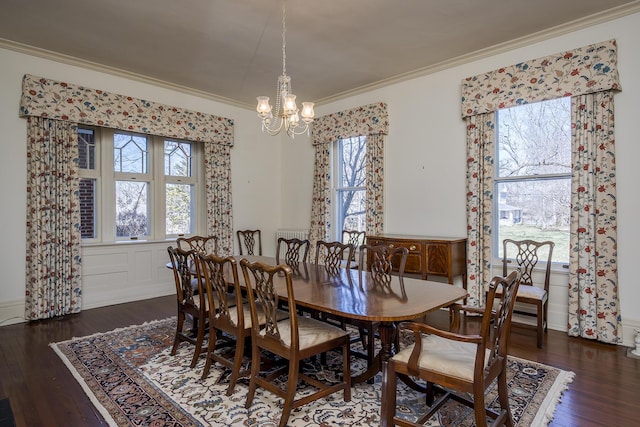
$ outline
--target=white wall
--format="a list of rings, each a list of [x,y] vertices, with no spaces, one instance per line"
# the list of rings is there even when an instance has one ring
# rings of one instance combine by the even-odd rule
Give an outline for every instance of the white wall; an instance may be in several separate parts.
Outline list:
[[[636,75],[640,65],[640,13],[609,22],[457,66],[446,70],[389,86],[318,107],[315,113],[319,116],[379,101],[388,103],[390,127],[385,150],[385,232],[446,236],[465,236],[466,228],[465,197],[465,126],[460,116],[460,83],[464,78],[527,60],[614,38],[618,41],[620,77],[623,91],[615,94],[617,169],[619,284],[625,345],[633,345],[634,327],[640,327],[640,291],[633,268],[636,242],[640,241],[640,228],[634,220],[640,208],[640,198],[635,175],[636,162],[640,155],[640,145],[635,127],[637,120],[637,101],[640,97],[640,82]],[[290,227],[309,226],[299,220],[310,215],[312,171],[313,157],[311,146],[283,152],[289,166],[283,172],[283,223]],[[557,272],[552,279],[550,310],[550,328],[567,330],[567,273]],[[302,199],[307,199],[307,205],[298,205]]]
[[[261,131],[255,112],[129,79],[61,63],[0,48],[0,125],[3,151],[0,157],[0,195],[3,201],[0,230],[4,242],[0,254],[0,325],[23,321],[25,282],[26,139],[26,120],[18,117],[22,78],[25,73],[150,100],[235,119],[235,146],[231,149],[234,228],[261,228],[265,234],[265,253],[274,254],[274,232],[279,226],[281,207],[276,201],[281,199],[280,171],[281,165],[279,155],[282,139],[265,136]],[[114,245],[85,248],[83,254],[84,307],[87,308],[167,294],[174,291],[172,280],[164,266],[168,259],[166,248],[170,242],[157,244]]]
[[[635,133],[636,99],[640,99],[640,86],[635,71],[640,69],[640,51],[636,48],[640,37],[640,13],[471,62],[466,64],[317,107],[318,116],[382,100],[389,105],[390,132],[387,138],[385,176],[385,232],[450,236],[465,236],[465,128],[460,116],[460,83],[463,78],[515,63],[614,38],[618,41],[622,92],[615,95],[617,156],[619,286],[625,343],[632,345],[634,327],[640,327],[640,287],[636,285],[633,267],[635,242],[640,241],[640,227],[635,226],[634,217],[640,210],[640,200],[633,176],[636,159],[640,158],[640,146]],[[232,118],[235,122],[235,146],[232,151],[232,178],[234,210],[234,229],[259,227],[265,231],[265,253],[273,253],[273,234],[277,228],[309,228],[313,167],[313,151],[308,137],[298,136],[293,140],[262,135],[254,112],[127,79],[14,52],[0,49],[0,126],[5,150],[0,158],[0,193],[4,201],[0,228],[4,241],[0,261],[0,322],[10,317],[22,315],[24,287],[25,197],[25,123],[18,115],[21,75],[28,73],[125,94]],[[564,330],[566,323],[566,277],[559,273],[554,276],[551,294],[551,327]],[[144,255],[145,248],[124,251],[129,259],[137,256],[149,261],[149,272],[158,271],[158,281],[163,281],[160,250],[153,246],[156,255]],[[85,299],[93,304],[118,302],[119,291],[109,302],[90,287],[85,290]],[[159,283],[157,292],[168,292],[167,283]],[[140,282],[141,288],[147,289],[148,283]]]

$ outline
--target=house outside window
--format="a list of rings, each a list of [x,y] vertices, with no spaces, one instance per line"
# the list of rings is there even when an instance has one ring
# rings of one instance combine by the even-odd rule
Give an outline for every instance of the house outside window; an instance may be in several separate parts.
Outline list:
[[[335,211],[333,224],[336,224],[331,233],[337,241],[342,241],[342,230],[349,230],[366,231],[366,136],[360,136],[351,138],[339,139],[336,143],[334,153],[334,185]]]
[[[553,263],[567,264],[569,260],[569,236],[571,193],[571,99],[568,97],[522,105],[497,111],[497,119],[494,206],[494,256],[502,258],[502,241],[507,238],[518,240],[527,239],[539,241],[551,240],[555,243]]]

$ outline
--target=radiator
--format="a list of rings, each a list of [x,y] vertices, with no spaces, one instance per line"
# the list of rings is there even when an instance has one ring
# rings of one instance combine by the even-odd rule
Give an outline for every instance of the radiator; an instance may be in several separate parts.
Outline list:
[[[303,229],[278,229],[275,236],[276,244],[277,248],[277,242],[279,238],[283,238],[288,239],[297,238],[301,240],[308,239],[309,235],[309,230]],[[280,258],[284,258],[284,249],[281,249]]]

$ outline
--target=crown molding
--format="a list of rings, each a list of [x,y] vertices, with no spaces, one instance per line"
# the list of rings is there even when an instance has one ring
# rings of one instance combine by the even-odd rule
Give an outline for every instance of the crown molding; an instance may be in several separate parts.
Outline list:
[[[254,106],[228,98],[223,97],[207,92],[176,84],[151,77],[89,61],[63,54],[0,38],[0,48],[3,48],[25,54],[69,65],[75,66],[124,78],[156,86],[186,94],[206,99],[245,109],[251,109],[255,108]]]
[[[531,34],[470,53],[463,55],[432,65],[369,84],[314,101],[316,105],[322,105],[356,95],[438,72],[488,57],[520,48],[583,29],[630,15],[640,11],[640,0],[637,0],[631,3],[614,8],[535,33]]]

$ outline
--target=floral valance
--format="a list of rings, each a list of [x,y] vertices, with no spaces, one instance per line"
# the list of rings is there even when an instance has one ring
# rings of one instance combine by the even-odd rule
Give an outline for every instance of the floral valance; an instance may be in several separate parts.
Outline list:
[[[96,89],[87,88],[31,75],[25,75],[23,79],[22,95],[20,106],[20,117],[35,116],[74,122],[81,124],[100,126],[193,141],[212,142],[224,145],[232,146],[234,137],[234,124],[232,119],[225,118],[184,109]]]
[[[342,138],[347,138],[365,135],[387,135],[389,125],[387,107],[386,103],[380,102],[326,115],[316,119],[313,123],[313,145],[330,143]]]
[[[616,42],[614,39],[506,67],[487,73],[467,78],[462,81],[462,118],[490,112],[516,105],[564,97],[591,93],[608,90],[621,90],[617,66],[617,49]]]

